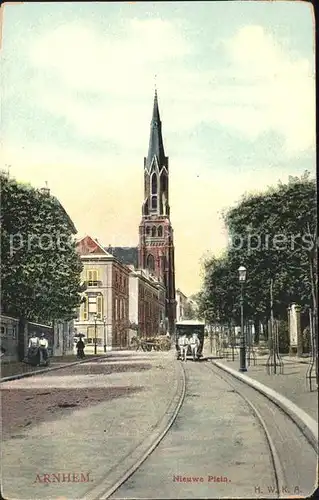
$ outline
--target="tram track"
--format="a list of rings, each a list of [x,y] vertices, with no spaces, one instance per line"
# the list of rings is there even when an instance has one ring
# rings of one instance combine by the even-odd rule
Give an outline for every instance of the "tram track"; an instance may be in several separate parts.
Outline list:
[[[179,372],[177,388],[175,394],[170,403],[165,413],[161,419],[153,428],[152,433],[129,453],[121,462],[121,464],[117,464],[109,470],[107,476],[96,486],[85,494],[81,500],[97,500],[110,498],[140,467],[150,456],[167,434],[176,419],[185,399],[186,391],[186,376],[183,364],[179,363],[178,373]],[[117,474],[116,480],[110,479]]]
[[[201,367],[220,379],[224,382],[242,399],[261,428],[269,451],[270,462],[272,467],[273,481],[269,486],[271,490],[271,498],[283,498],[303,496],[305,494],[309,495],[313,491],[308,491],[310,473],[304,481],[300,480],[303,474],[300,469],[306,469],[308,464],[313,470],[313,478],[315,478],[316,470],[316,462],[314,458],[315,451],[311,442],[294,421],[277,406],[254,388],[235,378],[230,374],[226,373],[219,367],[211,364],[201,363]],[[183,373],[184,384],[183,393],[173,415],[164,431],[160,432],[155,441],[149,446],[141,457],[123,475],[106,490],[100,492],[99,496],[86,495],[86,499],[95,500],[111,498],[116,498],[115,494],[136,473],[140,472],[141,466],[151,458],[154,451],[169,433],[171,428],[183,405],[185,398],[191,398],[197,394],[190,393],[186,386],[188,376],[185,372],[183,363],[178,363]],[[281,420],[275,428],[269,424],[269,418],[276,422],[280,413]],[[287,442],[289,459],[287,462],[287,449],[286,455],[282,453],[285,446],[285,438]],[[307,451],[300,454],[300,450],[308,447]],[[304,440],[301,444],[301,434]],[[278,438],[281,443],[278,447]],[[262,491],[260,497],[264,498]],[[298,434],[297,438],[294,433]]]
[[[255,388],[229,374],[216,365],[212,364],[204,366],[210,371],[223,380],[246,402],[262,428],[268,445],[273,469],[276,498],[284,498],[291,497],[292,492],[297,497],[304,494],[304,485],[300,486],[295,478],[301,475],[301,471],[309,472],[306,463],[301,459],[308,455],[307,463],[312,462],[310,457],[315,458],[312,463],[314,488],[316,487],[317,477],[318,458],[317,451],[312,440],[309,437],[308,433],[303,430],[289,414]],[[287,460],[287,454],[283,455],[282,451],[284,440],[279,438],[288,437],[287,427],[283,432],[283,426],[278,425],[278,419],[279,414],[281,419],[281,424],[284,422],[290,422],[290,430],[295,427],[295,435],[299,435],[298,445],[295,438],[294,449],[290,448],[290,457],[293,456],[295,460]],[[298,462],[302,446],[308,450]],[[269,417],[277,424],[270,427],[269,422]],[[306,491],[307,496],[313,491]],[[295,467],[290,467],[294,463]],[[277,448],[281,448],[280,452]]]
[[[239,391],[231,381],[224,376],[217,372],[211,368],[214,373],[231,386],[236,393],[243,399],[250,408],[257,419],[259,423],[263,430],[269,449],[273,468],[275,485],[278,492],[278,498],[281,498],[280,489],[281,485],[285,483],[285,478],[282,466],[277,453],[275,446],[268,430],[265,422],[263,418],[260,413],[250,400]]]

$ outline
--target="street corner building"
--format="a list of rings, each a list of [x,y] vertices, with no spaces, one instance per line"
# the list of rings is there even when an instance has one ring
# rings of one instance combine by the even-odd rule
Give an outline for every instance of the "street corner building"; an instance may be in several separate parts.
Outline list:
[[[75,326],[78,334],[82,333],[88,346],[97,344],[98,349],[110,350],[114,348],[128,348],[129,316],[129,268],[108,251],[90,236],[86,236],[77,243],[77,250],[83,263],[82,280],[85,287]]]
[[[155,92],[148,153],[144,160],[144,199],[142,207],[142,220],[139,227],[139,237],[138,258],[139,268],[146,269],[164,283],[166,292],[165,303],[165,315],[167,319],[169,332],[173,334],[176,316],[175,283],[175,271],[173,230],[170,220],[169,191],[169,162],[165,154],[162,135],[162,126],[159,111],[157,91]]]

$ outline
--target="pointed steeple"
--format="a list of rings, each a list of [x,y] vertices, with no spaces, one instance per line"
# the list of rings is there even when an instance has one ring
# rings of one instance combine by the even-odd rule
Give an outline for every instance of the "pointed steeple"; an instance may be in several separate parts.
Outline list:
[[[157,89],[155,89],[154,103],[151,123],[151,127],[149,145],[148,154],[146,160],[146,166],[148,170],[151,165],[154,156],[156,156],[160,167],[161,166],[164,165],[166,160],[163,143],[162,132],[162,126],[160,118],[159,108],[158,103]]]

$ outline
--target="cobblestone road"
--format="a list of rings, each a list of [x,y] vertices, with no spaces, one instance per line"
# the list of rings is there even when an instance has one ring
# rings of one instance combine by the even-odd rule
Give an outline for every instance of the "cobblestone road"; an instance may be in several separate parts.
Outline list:
[[[2,492],[5,497],[14,499],[61,497],[73,499],[85,495],[86,490],[97,484],[107,471],[123,460],[130,450],[146,437],[166,409],[176,390],[176,363],[173,353],[142,353],[120,352],[100,362],[93,362],[1,384],[3,428],[2,455]],[[65,483],[43,482],[44,474],[65,473]],[[83,482],[69,482],[68,474],[76,474],[81,478],[81,472],[86,478],[88,473],[90,484]]]

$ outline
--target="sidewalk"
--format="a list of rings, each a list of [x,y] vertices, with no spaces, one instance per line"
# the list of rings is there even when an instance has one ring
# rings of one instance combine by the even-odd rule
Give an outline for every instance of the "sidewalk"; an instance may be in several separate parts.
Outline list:
[[[291,359],[287,360],[288,356],[282,358],[283,364],[283,374],[278,373],[268,375],[266,369],[266,363],[269,356],[258,356],[255,367],[252,360],[250,366],[247,365],[247,376],[269,387],[290,400],[307,413],[318,422],[318,393],[316,389],[310,392],[309,387],[306,382],[306,376],[308,365],[305,360]],[[217,361],[235,370],[239,370],[239,356],[237,355],[234,360],[222,358]],[[313,388],[316,387],[314,379],[313,381]]]
[[[52,357],[50,359],[50,363],[48,367],[42,366],[33,366],[23,362],[15,361],[8,362],[6,361],[1,361],[0,366],[0,382],[3,378],[14,376],[23,375],[36,372],[40,370],[46,370],[44,369],[63,367],[70,364],[81,361],[73,354],[69,355]],[[84,361],[92,359],[97,357],[98,355],[90,354],[84,358]],[[104,354],[105,357],[107,354]]]

